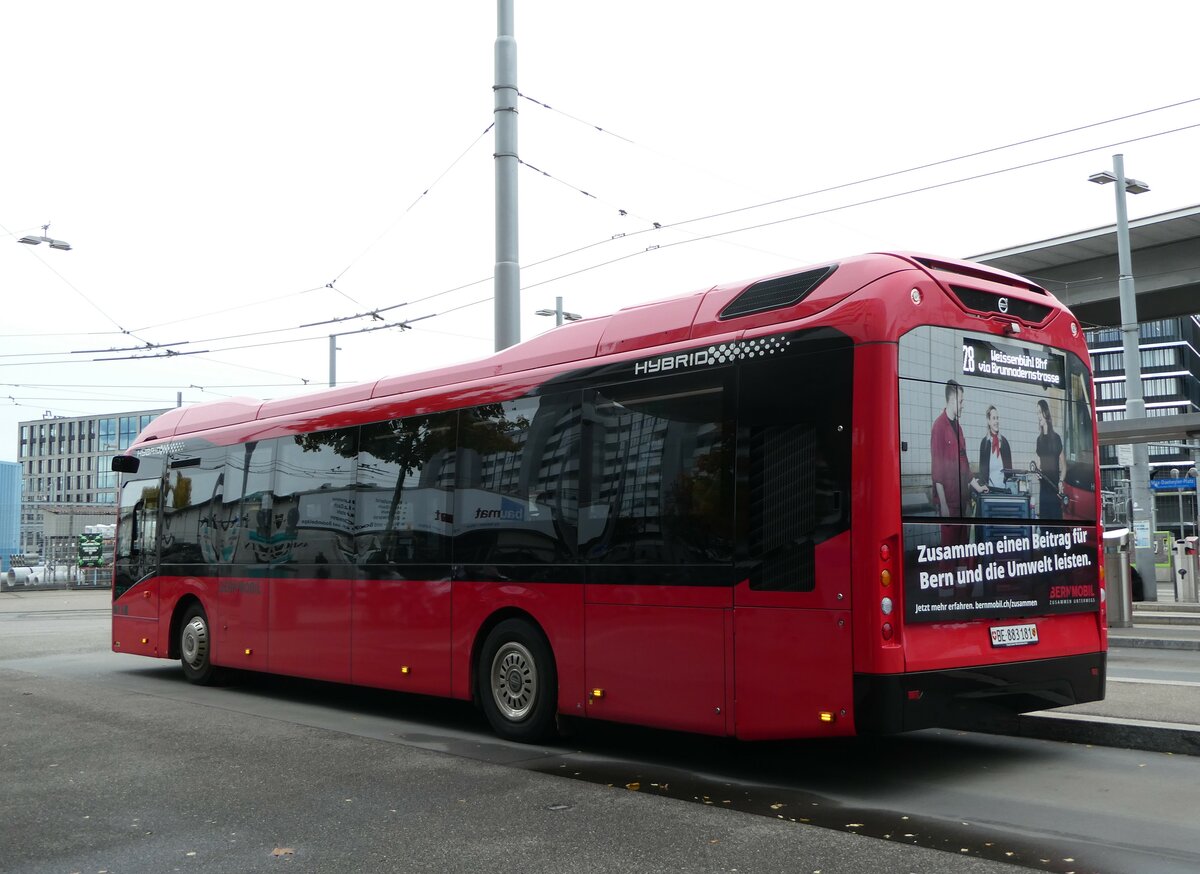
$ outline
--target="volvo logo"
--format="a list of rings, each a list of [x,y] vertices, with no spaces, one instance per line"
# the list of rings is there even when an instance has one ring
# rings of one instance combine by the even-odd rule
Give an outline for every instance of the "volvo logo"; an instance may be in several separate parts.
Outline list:
[[[1009,300],[1005,297],[1000,297],[998,301],[998,307],[1000,312],[1007,314],[1009,307]]]

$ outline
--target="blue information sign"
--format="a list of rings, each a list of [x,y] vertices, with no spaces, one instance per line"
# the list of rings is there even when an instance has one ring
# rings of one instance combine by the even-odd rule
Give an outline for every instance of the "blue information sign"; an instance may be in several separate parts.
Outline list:
[[[1150,486],[1152,490],[1159,491],[1191,491],[1196,489],[1196,478],[1162,478],[1150,480]]]

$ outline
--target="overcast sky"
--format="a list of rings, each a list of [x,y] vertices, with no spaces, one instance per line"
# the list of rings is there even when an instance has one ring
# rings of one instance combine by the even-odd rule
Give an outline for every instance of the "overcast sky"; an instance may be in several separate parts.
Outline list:
[[[339,337],[338,383],[358,382],[486,356],[493,350],[494,178],[492,118],[495,2],[109,2],[8,3],[0,43],[5,122],[0,140],[0,412],[0,460],[16,460],[20,420],[164,407],[240,395],[279,398],[328,384],[329,334],[437,314],[412,327]],[[1129,199],[1131,219],[1200,203],[1200,84],[1194,63],[1200,6],[1176,2],[808,3],[688,0],[515,0],[518,54],[520,187],[523,339],[553,326],[533,313],[563,295],[567,309],[586,315],[868,251],[911,250],[961,257],[1113,223],[1113,191],[1085,181],[1123,151],[1128,174],[1151,183],[1152,192]],[[16,244],[45,223],[71,252]],[[134,348],[167,343],[186,356],[116,361]],[[905,174],[899,171],[1028,140],[1026,144]],[[294,329],[387,307],[384,322],[361,319]]]

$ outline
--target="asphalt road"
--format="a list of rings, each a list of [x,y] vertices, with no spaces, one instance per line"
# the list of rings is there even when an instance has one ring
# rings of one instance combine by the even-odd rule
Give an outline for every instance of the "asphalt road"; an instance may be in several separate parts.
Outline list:
[[[1200,759],[950,732],[816,744],[748,744],[594,725],[556,746],[528,747],[498,742],[471,706],[339,686],[250,676],[223,688],[196,688],[182,681],[177,665],[109,652],[105,593],[0,594],[0,870],[7,872],[244,871],[667,871],[910,872],[1014,871],[1014,864],[1045,871],[1194,871],[1200,869],[1194,824]]]

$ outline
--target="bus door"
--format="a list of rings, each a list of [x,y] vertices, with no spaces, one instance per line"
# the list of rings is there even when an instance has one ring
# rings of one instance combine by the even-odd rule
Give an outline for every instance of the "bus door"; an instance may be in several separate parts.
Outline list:
[[[579,536],[581,557],[585,563],[586,679],[588,716],[712,734],[729,733],[730,669],[732,662],[732,559],[734,438],[731,367],[602,387],[584,394],[584,466],[588,472],[588,488],[580,507]]]
[[[139,459],[121,458],[122,462],[136,464],[137,470],[122,474],[113,576],[114,650],[157,656],[160,650],[157,632],[159,604],[157,580],[159,565],[158,533],[161,523],[164,464],[161,456],[148,456]]]
[[[151,456],[140,459],[137,472],[123,474],[121,483],[116,552],[114,566],[114,597],[118,598],[137,584],[147,581],[158,573],[158,542],[157,534],[161,518],[161,497],[164,466],[162,457]]]
[[[853,347],[847,338],[827,328],[790,335],[785,354],[742,366],[739,380],[737,544],[740,579],[734,590],[736,734],[744,739],[853,733],[852,685],[850,481]]]
[[[279,438],[275,447],[274,480],[269,493],[244,502],[248,536],[261,563],[269,567],[270,669],[275,672],[339,682],[351,681],[351,624],[353,583],[355,574],[353,528],[355,519],[354,488],[357,463],[357,428],[349,428]],[[260,442],[251,465],[267,464],[267,459],[258,457],[268,448]]]

